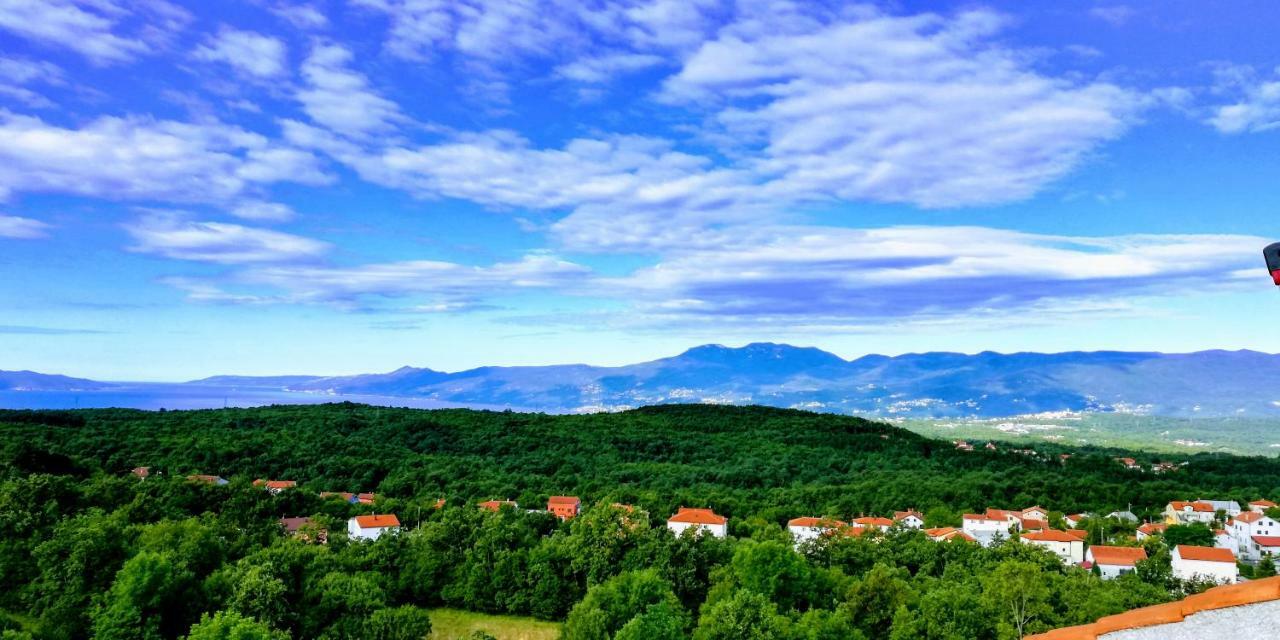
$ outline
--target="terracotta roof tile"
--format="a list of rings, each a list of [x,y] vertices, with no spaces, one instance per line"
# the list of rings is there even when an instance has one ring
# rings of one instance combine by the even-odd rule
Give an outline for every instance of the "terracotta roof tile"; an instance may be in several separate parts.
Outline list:
[[[723,525],[727,523],[727,518],[714,513],[711,509],[701,508],[692,508],[680,507],[677,513],[670,518],[668,522],[711,525]]]
[[[1135,566],[1136,562],[1147,558],[1147,554],[1144,548],[1137,548],[1095,545],[1090,547],[1089,551],[1097,564],[1115,566]]]
[[[1107,633],[1182,621],[1186,617],[1200,612],[1237,606],[1280,600],[1280,577],[1272,577],[1244,583],[1219,586],[1177,602],[1147,607],[1103,618],[1094,623],[1059,629],[1029,637],[1025,640],[1093,640]]]
[[[866,526],[870,526],[889,527],[893,525],[893,521],[887,518],[881,517],[861,517],[859,518],[855,518],[852,522],[855,524]]]
[[[1259,545],[1266,547],[1280,547],[1280,536],[1251,536],[1253,541]]]
[[[1080,538],[1063,531],[1049,529],[1047,530],[1026,533],[1022,535],[1023,539],[1032,541],[1061,542],[1081,542]]]
[[[1147,535],[1151,535],[1162,532],[1167,528],[1167,525],[1163,523],[1147,523],[1138,527],[1137,531]]]
[[[1170,503],[1176,511],[1182,511],[1189,506],[1193,512],[1207,512],[1211,513],[1215,512],[1213,505],[1209,503],[1200,501],[1174,501]]]
[[[1178,545],[1175,550],[1178,556],[1185,560],[1236,563],[1235,558],[1229,549],[1210,547],[1206,547],[1187,545]]]
[[[580,499],[574,496],[551,496],[548,500],[548,505],[565,505],[567,506],[580,504]]]
[[[358,525],[362,528],[374,528],[399,527],[400,523],[397,517],[393,514],[383,514],[381,515],[372,515],[356,516],[355,519]]]
[[[1267,500],[1264,499],[1260,500],[1256,500],[1249,503],[1250,506],[1258,506],[1268,508],[1275,507],[1278,505],[1274,502]]]
[[[816,527],[833,528],[847,526],[847,523],[835,519],[814,517],[798,517],[787,522],[787,527]]]

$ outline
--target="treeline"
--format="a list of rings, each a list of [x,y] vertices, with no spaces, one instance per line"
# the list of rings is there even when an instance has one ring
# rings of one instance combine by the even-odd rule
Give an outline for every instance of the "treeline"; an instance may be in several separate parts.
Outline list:
[[[958,525],[958,513],[987,507],[1044,505],[1056,511],[1158,510],[1169,499],[1191,497],[1251,499],[1280,492],[1280,464],[1271,459],[1197,456],[1180,472],[1156,477],[1125,471],[1107,451],[1077,451],[1065,464],[1012,454],[954,451],[951,445],[858,419],[761,408],[678,406],[590,416],[408,410],[331,405],[189,412],[83,411],[70,413],[0,412],[0,575],[4,638],[421,638],[430,627],[424,608],[442,605],[566,621],[566,638],[982,638],[1011,637],[1170,599],[1188,588],[1168,576],[1168,555],[1156,541],[1139,573],[1109,583],[1017,541],[990,549],[932,542],[917,532],[832,539],[795,551],[782,524],[799,515],[849,516],[916,507],[935,525]],[[730,517],[730,539],[670,535],[662,521],[679,506],[709,506]],[[565,524],[544,513],[480,511],[476,501],[511,497],[526,507],[542,507],[550,494],[579,494],[590,507]],[[397,513],[407,529],[400,535],[352,545],[344,537],[346,517],[372,511]],[[330,529],[329,545],[311,545],[282,535],[277,518],[306,515]],[[375,491],[380,497],[372,507],[318,498],[318,491]],[[256,477],[297,480],[300,488],[272,496],[249,484]],[[233,480],[225,488],[184,481],[188,473],[218,474]],[[153,476],[141,482],[127,472],[135,466],[151,466]],[[631,516],[608,505],[615,501],[638,506]]]

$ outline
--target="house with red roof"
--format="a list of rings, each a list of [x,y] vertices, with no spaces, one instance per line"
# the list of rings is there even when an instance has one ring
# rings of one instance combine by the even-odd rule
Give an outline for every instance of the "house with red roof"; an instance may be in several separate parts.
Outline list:
[[[141,480],[145,480],[147,478],[151,475],[150,467],[146,466],[140,466],[130,470],[133,475]]]
[[[698,532],[706,532],[715,537],[727,537],[727,518],[719,515],[709,508],[694,508],[680,507],[676,514],[668,519],[667,526],[677,536],[681,535],[685,530],[692,529]]]
[[[1023,520],[1031,520],[1048,521],[1048,511],[1045,509],[1037,505],[1022,510],[1021,516]]]
[[[1141,541],[1155,535],[1163,534],[1168,525],[1164,523],[1152,523],[1148,522],[1138,527],[1136,531],[1136,540]]]
[[[514,509],[518,508],[518,504],[514,501],[508,500],[489,500],[478,504],[479,508],[494,512],[499,512],[503,506],[508,506]]]
[[[561,520],[565,521],[574,517],[579,513],[581,503],[578,497],[572,496],[551,496],[548,501],[547,510]]]
[[[938,528],[932,528],[924,530],[925,535],[935,542],[962,540],[970,542],[976,542],[975,538],[961,530],[951,527],[940,527]]]
[[[1084,561],[1084,541],[1079,537],[1064,531],[1049,529],[1024,533],[1020,537],[1021,542],[1039,546],[1057,555],[1064,564],[1079,564]]]
[[[1139,547],[1124,547],[1093,545],[1085,552],[1084,562],[1080,565],[1087,569],[1098,568],[1102,579],[1111,579],[1136,570],[1136,563],[1147,558],[1146,549]]]
[[[351,540],[375,540],[384,535],[398,532],[401,526],[400,522],[394,514],[375,514],[369,515],[356,516],[348,520],[348,535]]]
[[[1212,523],[1215,517],[1215,507],[1207,501],[1171,501],[1166,507],[1164,514],[1166,524],[1185,524],[1200,523],[1207,524]]]
[[[1275,508],[1277,504],[1268,500],[1262,499],[1249,502],[1248,505],[1248,509],[1253,512],[1264,513],[1267,509]]]
[[[800,517],[789,520],[786,527],[791,534],[797,546],[825,535],[830,535],[848,526],[845,522],[830,518],[808,517]]]
[[[1077,527],[1080,523],[1088,517],[1088,515],[1083,513],[1079,513],[1077,514],[1071,514],[1064,516],[1063,520],[1066,526],[1073,529]]]
[[[910,510],[906,511],[895,511],[892,520],[906,528],[915,529],[919,529],[923,527],[924,523],[924,519],[922,514],[915,510]]]
[[[881,531],[886,531],[893,526],[894,521],[888,518],[867,516],[853,519],[850,523],[855,526],[871,529],[877,529]]]
[[[1255,542],[1254,538],[1264,538],[1280,537],[1280,523],[1261,512],[1251,510],[1240,513],[1227,522],[1226,531],[1230,537],[1230,545],[1240,558],[1253,562],[1259,561],[1264,547],[1272,546]]]
[[[1251,536],[1250,540],[1249,557],[1255,559],[1260,560],[1265,556],[1271,556],[1273,559],[1280,558],[1280,535],[1276,536],[1259,536]]]
[[[1007,538],[1012,532],[1021,531],[1024,523],[1021,511],[1006,510],[989,508],[982,514],[962,514],[962,530],[984,546],[990,546],[997,537]]]
[[[1186,545],[1178,545],[1173,549],[1171,565],[1174,577],[1183,580],[1207,580],[1219,583],[1235,583],[1238,579],[1238,570],[1235,556],[1227,549]]]
[[[197,482],[219,486],[223,486],[228,484],[227,480],[219,476],[213,475],[195,474],[187,476],[187,481]]]
[[[258,479],[253,482],[254,487],[260,487],[265,488],[271,495],[277,495],[287,489],[295,488],[297,484],[296,481],[288,480],[272,480]]]

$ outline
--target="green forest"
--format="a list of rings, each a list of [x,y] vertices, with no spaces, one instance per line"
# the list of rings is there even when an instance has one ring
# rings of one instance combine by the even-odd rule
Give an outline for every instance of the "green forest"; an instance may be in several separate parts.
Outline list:
[[[1,639],[419,639],[431,633],[430,607],[563,620],[563,637],[571,640],[1012,638],[1176,598],[1205,587],[1172,579],[1164,541],[1145,540],[1150,557],[1134,573],[1108,581],[1015,539],[987,548],[961,541],[935,544],[917,530],[825,538],[795,548],[784,524],[798,516],[858,517],[914,508],[924,513],[927,526],[959,526],[962,512],[1042,505],[1057,522],[1063,514],[1127,509],[1153,520],[1169,500],[1203,498],[1246,500],[1280,497],[1280,459],[1205,453],[1183,457],[1043,444],[1033,454],[1006,449],[959,451],[949,443],[858,418],[758,407],[662,406],[611,414],[552,415],[462,410],[419,410],[335,404],[198,411],[0,411],[0,585]],[[672,534],[663,524],[680,506],[708,507],[729,518],[729,538]],[[395,513],[404,529],[371,542],[347,540],[346,519],[369,513]],[[279,518],[308,516],[328,530],[327,544],[283,532]],[[550,495],[578,495],[584,510],[564,523],[541,510]],[[1119,456],[1188,463],[1161,475],[1126,469],[1114,459]],[[1134,526],[1097,520],[1090,539],[1124,542]],[[373,505],[320,497],[320,492],[375,492]],[[260,478],[298,482],[275,496],[252,483]],[[476,504],[489,499],[516,500],[521,509],[481,510]],[[231,481],[223,486],[187,480],[189,474],[215,474]],[[152,471],[144,480],[129,471],[142,465]]]

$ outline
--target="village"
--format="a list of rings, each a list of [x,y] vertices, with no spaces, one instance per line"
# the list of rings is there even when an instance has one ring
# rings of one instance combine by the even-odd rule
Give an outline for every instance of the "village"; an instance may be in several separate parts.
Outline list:
[[[953,526],[925,527],[925,515],[914,509],[893,512],[891,517],[863,515],[846,521],[831,517],[799,516],[788,521],[786,527],[798,548],[823,538],[838,536],[859,536],[901,530],[918,530],[934,542],[960,541],[989,547],[1011,538],[1046,549],[1066,564],[1092,571],[1107,580],[1135,571],[1138,562],[1148,557],[1141,543],[1149,537],[1162,535],[1169,525],[1207,525],[1214,533],[1214,546],[1176,544],[1170,549],[1172,574],[1178,579],[1227,584],[1241,581],[1238,562],[1254,566],[1266,559],[1280,557],[1280,523],[1267,513],[1278,506],[1270,500],[1257,499],[1242,507],[1234,500],[1169,501],[1162,512],[1162,521],[1143,523],[1129,510],[1097,514],[1079,513],[1060,516],[1060,528],[1052,528],[1050,510],[1037,505],[1018,510],[988,508],[982,513],[963,513],[959,529]],[[666,527],[677,536],[687,533],[727,538],[729,518],[709,508],[681,507],[666,520]],[[371,541],[401,531],[403,525],[394,513],[376,513],[351,517],[347,524],[347,537],[353,541]],[[1101,541],[1114,544],[1092,544],[1084,523],[1095,518],[1137,525],[1133,536]],[[307,516],[280,518],[284,532],[317,543],[327,543],[329,533]],[[546,512],[565,522],[579,515],[583,502],[576,496],[550,496],[544,509],[526,509]],[[318,496],[354,504],[375,505],[375,493],[325,492]],[[257,479],[252,484],[274,495],[297,488],[297,481]],[[475,507],[493,512],[522,508],[515,500],[489,500],[477,503]],[[220,486],[230,482],[217,475],[189,475],[187,480]],[[137,467],[131,472],[141,480],[151,476],[150,467]],[[631,515],[637,510],[633,505],[613,503],[612,507]],[[445,507],[445,499],[438,499],[433,506],[438,509]]]

